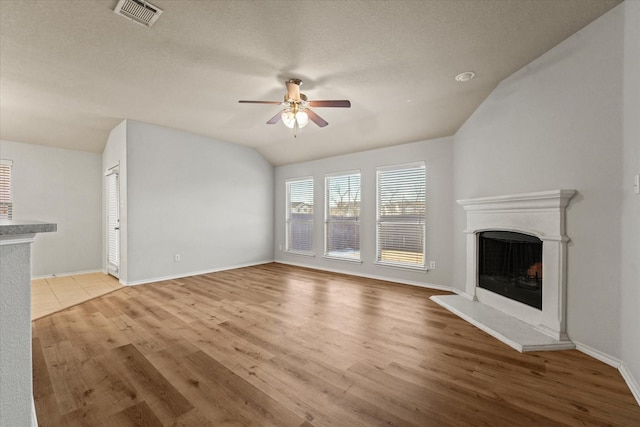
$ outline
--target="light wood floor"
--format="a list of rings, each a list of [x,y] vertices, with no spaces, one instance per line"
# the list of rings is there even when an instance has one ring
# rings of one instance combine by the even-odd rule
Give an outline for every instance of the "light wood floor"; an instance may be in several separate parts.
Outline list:
[[[95,273],[82,274],[33,280],[31,284],[31,293],[32,319],[36,319],[72,306],[99,296],[104,295],[114,290],[123,287],[115,277],[97,272]]]
[[[576,351],[546,352],[520,354],[430,301],[429,296],[442,292],[277,264],[270,264],[193,277],[125,288],[33,322],[34,395],[39,423],[43,426],[348,426],[515,426],[640,425],[640,409],[617,370]]]

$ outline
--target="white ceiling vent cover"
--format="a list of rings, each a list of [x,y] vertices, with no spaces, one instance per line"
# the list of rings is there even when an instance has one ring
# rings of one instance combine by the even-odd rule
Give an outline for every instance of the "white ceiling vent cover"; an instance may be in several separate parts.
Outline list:
[[[114,10],[114,12],[144,26],[151,27],[155,22],[163,11],[159,8],[143,0],[119,0]]]

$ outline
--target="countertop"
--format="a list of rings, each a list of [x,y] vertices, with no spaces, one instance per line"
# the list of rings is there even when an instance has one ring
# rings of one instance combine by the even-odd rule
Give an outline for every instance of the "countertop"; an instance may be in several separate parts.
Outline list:
[[[53,232],[57,231],[57,224],[48,222],[29,220],[0,220],[0,236],[20,235],[40,233],[43,232]]]

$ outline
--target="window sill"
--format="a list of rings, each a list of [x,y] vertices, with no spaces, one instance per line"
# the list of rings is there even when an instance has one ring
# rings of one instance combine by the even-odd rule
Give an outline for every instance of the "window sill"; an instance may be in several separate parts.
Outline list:
[[[340,261],[344,261],[352,263],[361,264],[362,264],[362,260],[360,259],[333,256],[329,255],[323,255],[324,259]]]
[[[429,269],[425,266],[416,266],[399,264],[391,263],[376,261],[374,264],[384,267],[394,268],[404,270],[411,270],[427,272]]]
[[[309,257],[315,257],[315,253],[311,252],[306,252],[288,251],[284,251],[284,253],[292,255],[302,256]]]

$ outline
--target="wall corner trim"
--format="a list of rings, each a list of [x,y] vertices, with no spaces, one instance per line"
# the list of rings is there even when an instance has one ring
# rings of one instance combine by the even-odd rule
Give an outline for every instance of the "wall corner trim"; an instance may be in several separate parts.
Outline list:
[[[126,286],[132,286],[151,283],[188,277],[212,273],[229,270],[265,264],[276,262],[271,259],[270,260],[266,260],[249,263],[238,265],[226,266],[200,271],[182,273],[174,275],[131,281],[124,281],[120,280],[120,283]]]
[[[575,341],[573,341],[576,347],[576,349],[604,363],[617,369],[620,373],[626,383],[639,406],[640,406],[640,386],[636,379],[633,376],[631,372],[623,361],[591,347],[585,344]]]

